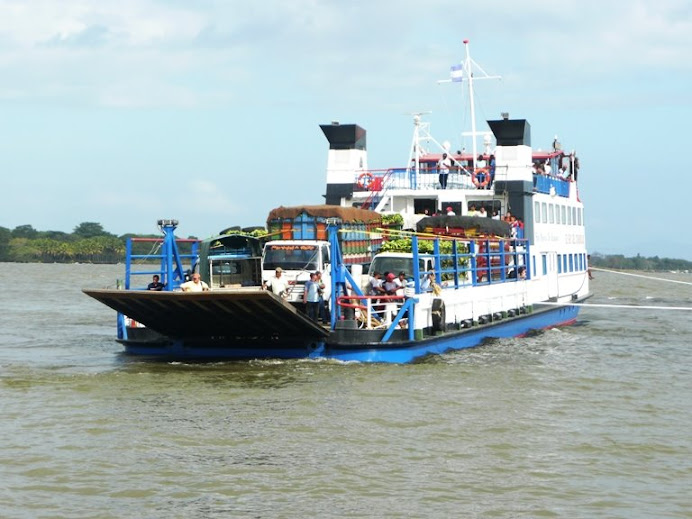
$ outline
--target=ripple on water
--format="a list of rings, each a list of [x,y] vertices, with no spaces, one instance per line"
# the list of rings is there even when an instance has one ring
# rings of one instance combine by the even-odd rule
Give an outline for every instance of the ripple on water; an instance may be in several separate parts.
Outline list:
[[[204,518],[217,517],[689,517],[692,473],[692,410],[690,321],[674,314],[585,308],[577,326],[542,332],[520,339],[488,341],[478,348],[429,358],[412,365],[374,365],[325,361],[284,361],[169,363],[126,357],[113,339],[113,314],[79,294],[72,280],[92,277],[101,287],[120,275],[121,267],[9,265],[6,271],[14,279],[33,281],[26,286],[0,293],[0,304],[9,309],[0,319],[22,320],[31,314],[40,325],[18,329],[0,320],[0,396],[3,408],[0,501],[2,517]],[[662,304],[690,302],[687,292],[651,289],[641,299],[631,294],[632,286],[617,284],[617,299]]]

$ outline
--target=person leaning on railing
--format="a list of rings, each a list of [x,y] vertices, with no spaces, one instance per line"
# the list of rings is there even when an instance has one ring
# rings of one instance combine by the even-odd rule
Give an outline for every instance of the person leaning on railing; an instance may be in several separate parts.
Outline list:
[[[432,291],[435,295],[439,295],[441,292],[441,287],[437,284],[434,272],[429,272],[425,277],[421,283],[421,292],[425,292]]]

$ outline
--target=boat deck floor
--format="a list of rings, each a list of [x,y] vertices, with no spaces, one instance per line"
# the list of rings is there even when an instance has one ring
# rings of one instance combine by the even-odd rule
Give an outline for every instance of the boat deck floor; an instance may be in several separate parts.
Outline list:
[[[267,337],[282,337],[321,338],[329,335],[329,329],[311,320],[304,314],[269,291],[263,291],[252,288],[229,291],[185,292],[83,289],[84,293],[123,314],[168,337],[175,338],[188,338],[206,336],[216,336],[246,338]]]

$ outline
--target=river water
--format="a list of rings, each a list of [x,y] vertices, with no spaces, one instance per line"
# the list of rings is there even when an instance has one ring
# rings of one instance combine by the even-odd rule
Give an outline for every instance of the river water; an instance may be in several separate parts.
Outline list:
[[[692,314],[682,311],[583,308],[577,325],[520,339],[491,341],[478,348],[428,359],[412,365],[371,365],[325,361],[285,361],[198,363],[149,362],[125,356],[115,341],[115,313],[79,292],[81,288],[114,286],[122,266],[3,264],[0,273],[0,439],[0,518],[125,518],[472,517],[485,518],[530,517],[610,518],[692,517]],[[595,272],[593,303],[630,304],[692,307],[692,286]],[[692,281],[692,276],[668,274],[671,279]]]

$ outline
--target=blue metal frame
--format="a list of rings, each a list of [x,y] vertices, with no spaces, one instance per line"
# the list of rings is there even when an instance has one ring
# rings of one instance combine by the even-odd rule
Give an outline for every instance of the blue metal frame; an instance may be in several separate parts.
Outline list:
[[[337,237],[338,235],[338,226],[332,222],[329,222],[327,227],[329,240],[331,248],[332,260],[330,273],[331,275],[331,286],[332,302],[330,310],[330,326],[331,330],[335,330],[337,321],[340,317],[340,311],[336,302],[341,295],[348,295],[346,287],[350,286],[352,291],[358,296],[364,295],[360,289],[359,285],[343,263],[342,256]],[[408,310],[409,319],[408,334],[410,340],[414,340],[414,330],[411,325],[414,321],[415,304],[419,300],[416,298],[407,298],[381,340],[385,342],[390,338],[400,321]],[[420,287],[418,282],[416,291],[418,294]],[[417,265],[417,256],[413,264]],[[416,265],[414,271],[418,270]]]
[[[161,281],[164,285],[164,291],[172,291],[178,288],[185,280],[185,272],[183,268],[183,259],[190,259],[190,270],[194,271],[197,267],[199,242],[192,242],[191,252],[187,254],[180,254],[174,233],[178,222],[174,220],[161,220],[159,224],[164,236],[160,254],[137,255],[132,253],[133,238],[128,238],[126,242],[125,275],[125,290],[131,290],[131,276],[140,275],[159,275]],[[160,259],[160,270],[132,271],[132,260],[139,259],[156,259]],[[117,337],[121,340],[128,340],[127,328],[124,315],[118,312],[116,323]]]
[[[460,289],[466,282],[466,274],[470,272],[472,286],[518,281],[517,278],[509,278],[507,261],[510,257],[515,259],[511,268],[517,269],[521,266],[526,267],[526,280],[532,277],[530,265],[530,244],[526,239],[511,238],[495,240],[487,238],[476,240],[467,238],[462,240],[468,243],[468,252],[460,252],[458,239],[453,240],[451,254],[441,254],[440,239],[436,237],[433,242],[433,254],[419,254],[418,249],[418,236],[411,235],[412,264],[415,294],[421,293],[420,264],[420,257],[433,257],[436,283],[444,288],[442,281],[443,274],[452,274],[453,285],[447,288]],[[342,257],[337,238],[338,229],[336,225],[330,224],[328,228],[330,243],[332,251],[332,293],[336,296],[347,295],[345,287],[347,281],[353,288],[358,286],[342,263]],[[486,274],[487,280],[479,281],[479,265],[477,259],[479,255],[485,258],[485,266],[480,267],[480,273]],[[331,322],[333,330],[338,317],[335,305],[332,305],[332,317]],[[483,252],[477,252],[477,240],[486,245]],[[451,268],[443,268],[443,260],[452,260]],[[468,266],[460,266],[460,260],[468,259]],[[517,251],[517,246],[521,244],[526,249],[522,252]],[[490,246],[497,243],[497,251],[493,251]],[[512,249],[508,252],[504,250],[507,243]],[[492,259],[497,259],[499,264],[493,266]],[[492,274],[498,273],[500,278],[493,279]],[[357,295],[363,295],[356,287],[355,291]]]
[[[132,254],[132,242],[134,238],[128,238],[126,244],[125,273],[125,290],[131,290],[131,276],[150,275],[159,275],[165,291],[172,291],[178,288],[185,280],[185,273],[183,265],[183,259],[190,259],[190,270],[194,271],[197,267],[199,243],[193,241],[191,253],[185,254],[180,254],[174,233],[178,223],[174,220],[165,220],[161,225],[161,229],[164,235],[160,254],[148,254],[144,255]],[[132,261],[137,259],[160,259],[160,269],[132,272]]]

